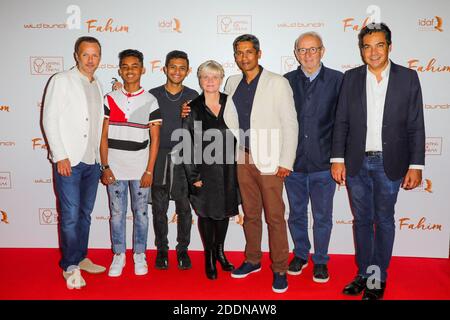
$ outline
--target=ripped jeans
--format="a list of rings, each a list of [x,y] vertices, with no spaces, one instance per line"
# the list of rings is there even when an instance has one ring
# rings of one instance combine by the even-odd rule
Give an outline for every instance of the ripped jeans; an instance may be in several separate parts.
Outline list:
[[[126,225],[128,202],[128,186],[129,186],[131,198],[131,207],[133,214],[133,252],[138,254],[145,252],[147,244],[148,226],[149,222],[148,215],[148,208],[147,201],[150,188],[140,188],[140,180],[116,180],[116,182],[107,186],[111,216],[110,222],[111,226],[112,249],[115,254],[125,253],[126,249]]]

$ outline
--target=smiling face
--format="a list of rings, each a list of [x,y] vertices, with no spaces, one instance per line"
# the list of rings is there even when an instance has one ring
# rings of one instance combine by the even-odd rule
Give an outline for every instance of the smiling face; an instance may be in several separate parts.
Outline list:
[[[165,74],[166,74],[168,83],[178,85],[182,84],[182,83],[188,74],[189,73],[189,69],[187,60],[182,58],[174,58],[169,61],[168,65],[163,68]]]
[[[297,42],[297,46],[295,49],[295,55],[297,59],[302,66],[304,70],[311,74],[318,70],[321,64],[321,60],[323,56],[325,51],[319,38],[312,36],[308,35],[303,37],[300,41]],[[307,51],[303,54],[301,54],[300,49],[306,49]],[[315,48],[315,53],[311,53],[311,48]]]
[[[77,52],[75,52],[75,58],[77,62],[77,66],[80,72],[84,75],[91,79],[99,65],[101,57],[101,50],[98,44],[84,41],[80,45]]]
[[[387,44],[385,33],[381,32],[374,32],[364,36],[361,50],[361,54],[364,61],[368,66],[371,71],[375,73],[380,72],[387,66],[389,58],[389,54],[393,46]]]
[[[131,56],[123,58],[120,65],[119,74],[122,78],[125,84],[127,85],[140,84],[141,75],[145,73],[145,69],[140,61],[137,57]]]
[[[243,41],[237,43],[235,52],[234,54],[236,63],[239,67],[244,73],[248,73],[257,70],[259,64],[259,60],[261,57],[261,50],[257,51],[254,47],[252,41]]]

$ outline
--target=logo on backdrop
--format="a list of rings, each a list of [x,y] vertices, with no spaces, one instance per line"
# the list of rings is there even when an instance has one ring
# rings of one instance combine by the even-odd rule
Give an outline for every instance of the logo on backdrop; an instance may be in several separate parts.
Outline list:
[[[366,8],[366,12],[368,16],[364,19],[362,19],[357,21],[356,22],[354,17],[345,18],[342,20],[344,32],[349,31],[355,31],[359,32],[360,30],[366,26],[371,23],[379,23],[382,21],[381,16],[381,9],[379,6],[375,5],[370,5]]]
[[[281,74],[284,74],[291,71],[295,70],[299,65],[299,64],[295,57],[293,56],[282,56],[281,59]]]
[[[230,218],[230,220],[235,222],[237,224],[242,226],[244,222],[244,218],[243,214],[239,214],[235,216]]]
[[[10,106],[4,105],[0,105],[0,111],[6,112],[10,112]]]
[[[428,137],[426,138],[425,149],[425,154],[428,155],[442,155],[442,147],[443,137]]]
[[[52,183],[52,178],[39,178],[41,179],[36,179],[32,180],[35,182],[33,183],[40,184],[47,184]]]
[[[345,64],[341,65],[341,71],[344,72],[351,69],[358,67],[362,65],[363,64],[359,63],[357,64]]]
[[[56,225],[58,222],[58,214],[56,208],[39,208],[39,221],[41,225]]]
[[[278,28],[283,29],[287,28],[290,29],[301,29],[306,28],[310,29],[321,28],[325,26],[325,23],[323,22],[285,22],[281,23],[278,23],[277,26]]]
[[[48,23],[42,22],[40,23],[32,23],[24,24],[23,27],[28,30],[42,30],[40,29],[49,30],[57,30],[66,29],[67,27],[66,23]]]
[[[450,66],[446,65],[442,65],[438,63],[437,62],[436,58],[431,58],[431,59],[424,63],[418,59],[412,59],[408,60],[408,68],[415,70],[418,72],[429,72],[433,73],[438,72],[450,72]]]
[[[437,224],[428,222],[426,218],[427,217],[421,217],[420,219],[416,220],[406,217],[401,217],[403,218],[399,218],[399,229],[401,230],[408,231],[412,230],[421,231],[442,231],[443,228],[441,224]]]
[[[449,110],[450,108],[450,104],[448,103],[445,103],[441,104],[424,104],[424,108],[428,110]]]
[[[63,57],[53,57],[35,56],[31,56],[30,59],[30,73],[33,75],[52,75],[55,73],[63,71],[64,69]]]
[[[0,222],[5,224],[9,224],[8,215],[6,211],[0,210],[1,218]]]
[[[11,189],[11,173],[9,172],[0,172],[0,189]]]
[[[96,19],[91,19],[86,21],[87,29],[88,33],[98,32],[101,33],[119,33],[124,32],[128,33],[129,31],[129,26],[127,25],[122,25],[115,23],[113,18],[109,18],[105,21],[107,22],[102,22]]]
[[[423,179],[420,185],[411,191],[416,192],[424,192],[433,193],[433,184],[431,179],[425,179],[427,178]]]
[[[12,147],[16,146],[16,143],[13,141],[1,141],[0,139],[0,147]]]
[[[240,34],[251,33],[252,29],[252,15],[217,15],[217,34]]]
[[[43,149],[47,150],[48,147],[47,146],[44,142],[43,138],[33,138],[32,140],[31,138],[32,144],[33,151],[34,150],[39,149]]]
[[[235,74],[240,72],[240,70],[238,66],[235,62],[236,61],[225,61],[221,63],[223,68],[224,68],[225,74],[226,75],[230,75]]]
[[[443,18],[438,16],[434,16],[436,17],[420,18],[418,20],[418,30],[421,31],[436,31],[443,32]]]
[[[181,23],[180,19],[176,18],[171,18],[173,19],[163,19],[158,21],[158,25],[160,33],[161,32],[169,32],[180,33],[182,32],[181,27]]]
[[[102,70],[111,69],[119,69],[119,65],[118,64],[114,64],[104,63],[99,65],[98,69],[104,69]]]

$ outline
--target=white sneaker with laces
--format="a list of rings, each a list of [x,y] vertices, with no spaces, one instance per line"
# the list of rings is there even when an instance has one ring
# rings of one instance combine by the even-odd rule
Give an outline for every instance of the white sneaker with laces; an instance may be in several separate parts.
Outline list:
[[[108,276],[113,277],[119,277],[122,273],[122,271],[126,263],[126,260],[125,253],[120,253],[122,254],[116,254],[113,256],[113,260],[109,269]]]
[[[138,254],[134,253],[133,257],[135,265],[135,274],[138,275],[144,275],[148,273],[148,268],[146,260],[146,256],[145,253],[142,253]]]

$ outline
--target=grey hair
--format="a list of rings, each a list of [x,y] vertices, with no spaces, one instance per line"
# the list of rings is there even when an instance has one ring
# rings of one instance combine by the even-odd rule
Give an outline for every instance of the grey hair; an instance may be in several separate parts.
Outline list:
[[[199,79],[202,73],[214,72],[219,74],[222,79],[224,78],[225,73],[223,68],[221,64],[213,60],[208,60],[204,62],[198,67],[197,74],[197,76]]]
[[[309,31],[309,32],[302,33],[296,40],[294,46],[294,50],[297,49],[297,44],[304,38],[308,36],[314,37],[320,41],[320,45],[323,46],[323,44],[322,37],[318,33],[313,31]]]

